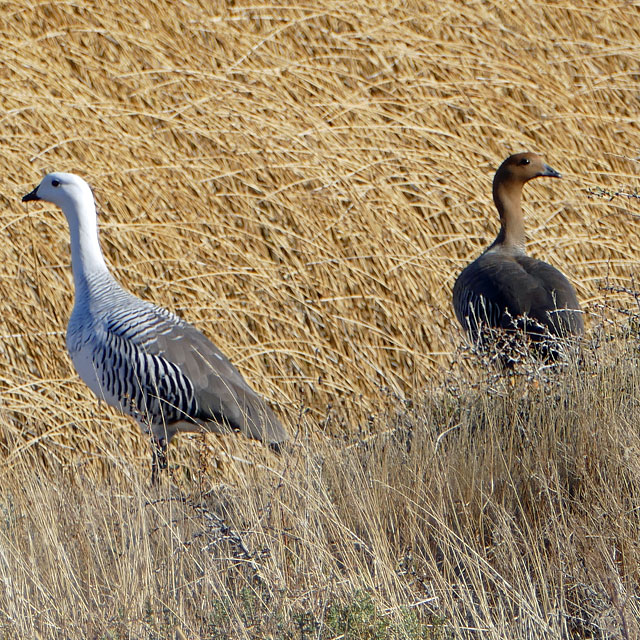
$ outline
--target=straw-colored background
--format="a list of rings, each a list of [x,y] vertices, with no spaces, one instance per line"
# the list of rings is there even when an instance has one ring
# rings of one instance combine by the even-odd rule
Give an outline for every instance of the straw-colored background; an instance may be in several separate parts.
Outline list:
[[[298,411],[309,408],[312,431],[355,429],[388,391],[406,398],[446,373],[462,340],[449,302],[456,273],[495,236],[498,220],[491,201],[492,174],[506,155],[525,149],[540,152],[566,179],[530,183],[525,195],[530,252],[568,273],[587,311],[597,314],[604,295],[598,286],[606,277],[627,285],[640,257],[638,197],[589,195],[596,188],[632,193],[637,188],[640,150],[640,4],[586,0],[571,2],[312,2],[284,7],[262,2],[122,2],[5,3],[1,14],[0,121],[2,197],[0,377],[8,424],[26,436],[25,448],[43,447],[61,460],[74,448],[90,453],[94,444],[79,445],[105,423],[105,414],[73,372],[64,347],[64,332],[73,301],[67,226],[61,213],[48,205],[23,206],[19,200],[49,170],[75,171],[92,183],[98,200],[104,251],[117,277],[135,293],[175,311],[198,326],[224,350],[295,431]],[[135,430],[128,421],[114,416],[108,428],[126,443]]]

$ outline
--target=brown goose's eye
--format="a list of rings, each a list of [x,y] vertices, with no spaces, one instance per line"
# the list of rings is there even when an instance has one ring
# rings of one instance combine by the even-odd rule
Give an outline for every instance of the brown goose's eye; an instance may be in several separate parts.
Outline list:
[[[527,158],[522,158],[518,163],[518,165],[524,166],[530,164],[530,160]]]

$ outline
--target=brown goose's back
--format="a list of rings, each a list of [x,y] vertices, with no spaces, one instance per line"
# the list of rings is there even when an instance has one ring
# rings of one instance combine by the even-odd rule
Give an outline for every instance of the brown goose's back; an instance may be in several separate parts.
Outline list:
[[[574,288],[569,281],[559,270],[544,262],[525,255],[506,256],[498,252],[487,251],[464,269],[455,283],[453,295],[454,310],[460,323],[474,341],[478,340],[481,327],[524,330],[532,336],[541,335],[545,328],[554,336],[563,337],[582,334],[584,329],[583,318]]]

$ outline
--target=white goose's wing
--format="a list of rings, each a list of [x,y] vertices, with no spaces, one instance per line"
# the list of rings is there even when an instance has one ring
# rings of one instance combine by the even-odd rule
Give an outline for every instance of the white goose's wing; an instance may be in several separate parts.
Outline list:
[[[267,404],[247,383],[240,373],[222,352],[196,328],[166,310],[131,296],[127,305],[115,305],[103,315],[101,336],[94,336],[93,365],[100,370],[101,385],[109,395],[119,401],[123,409],[137,418],[156,424],[194,423],[215,431],[238,430],[253,438],[269,443],[280,443],[288,440],[288,434]],[[179,425],[175,430],[183,430]]]

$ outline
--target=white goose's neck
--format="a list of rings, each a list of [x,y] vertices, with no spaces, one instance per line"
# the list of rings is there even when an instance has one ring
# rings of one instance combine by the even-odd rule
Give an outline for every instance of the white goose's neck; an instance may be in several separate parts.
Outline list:
[[[72,261],[72,267],[76,292],[76,296],[80,297],[89,293],[90,282],[97,276],[101,274],[109,275],[99,242],[96,209],[92,198],[85,198],[79,202],[75,200],[68,202],[63,210],[69,224]]]

